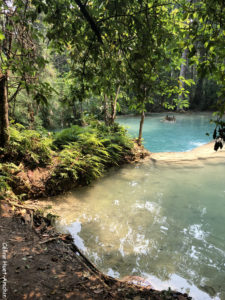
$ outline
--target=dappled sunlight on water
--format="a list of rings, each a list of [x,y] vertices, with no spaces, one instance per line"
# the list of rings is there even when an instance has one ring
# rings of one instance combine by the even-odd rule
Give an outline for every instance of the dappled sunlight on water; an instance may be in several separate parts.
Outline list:
[[[61,217],[58,226],[60,230],[70,232],[74,238],[76,244],[102,271],[116,277],[122,277],[128,275],[136,275],[149,278],[155,288],[161,289],[171,287],[183,291],[188,291],[196,299],[225,299],[225,203],[224,164],[212,165],[205,164],[200,167],[168,167],[154,165],[149,162],[133,166],[126,166],[119,170],[112,171],[104,178],[96,182],[91,186],[74,191],[62,196],[54,198],[54,212]]]

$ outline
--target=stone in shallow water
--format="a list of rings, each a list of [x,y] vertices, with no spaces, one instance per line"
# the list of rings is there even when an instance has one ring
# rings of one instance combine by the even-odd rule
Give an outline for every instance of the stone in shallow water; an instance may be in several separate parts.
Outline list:
[[[146,288],[151,289],[153,288],[150,282],[146,279],[142,277],[136,276],[125,276],[122,280],[122,281],[126,281],[128,283],[133,284]]]

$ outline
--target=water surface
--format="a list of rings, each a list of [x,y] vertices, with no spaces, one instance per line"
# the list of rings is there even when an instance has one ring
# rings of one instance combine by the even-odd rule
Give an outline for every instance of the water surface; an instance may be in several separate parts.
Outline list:
[[[126,166],[119,170],[111,171],[107,176],[88,187],[79,189],[54,199],[56,202],[55,211],[61,218],[58,224],[60,230],[70,232],[74,239],[76,244],[99,269],[112,276],[120,278],[127,275],[136,275],[148,278],[155,288],[161,289],[170,287],[184,292],[188,291],[196,300],[218,299],[225,300],[225,203],[224,164],[196,166],[197,167],[161,166],[148,162],[132,166]]]
[[[176,122],[163,122],[164,118],[167,114],[166,113],[162,114],[152,114],[146,117],[145,120],[143,130],[144,146],[152,152],[166,152],[187,151],[209,142],[212,140],[212,133],[215,126],[214,124],[210,124],[210,120],[213,116],[209,113],[178,114],[175,114]],[[140,117],[120,117],[117,120],[120,124],[125,125],[128,129],[128,131],[132,136],[137,137],[139,127]],[[205,134],[207,133],[211,134],[208,136]]]

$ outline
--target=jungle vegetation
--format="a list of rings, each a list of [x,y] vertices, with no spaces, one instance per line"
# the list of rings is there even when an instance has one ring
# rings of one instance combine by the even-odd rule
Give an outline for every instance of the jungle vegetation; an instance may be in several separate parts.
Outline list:
[[[215,134],[216,139],[224,139],[224,124],[221,120],[225,110],[225,55],[224,48],[225,26],[225,8],[223,0],[179,0],[175,1],[163,0],[139,0],[135,1],[111,0],[47,0],[0,0],[0,132],[1,162],[9,164],[6,168],[1,163],[1,174],[5,178],[11,169],[16,170],[21,163],[35,166],[52,162],[52,151],[59,151],[60,161],[54,176],[81,178],[85,169],[86,175],[85,180],[90,181],[92,177],[97,177],[107,165],[117,164],[125,150],[132,148],[124,130],[115,124],[116,114],[134,113],[141,115],[138,142],[140,146],[142,138],[142,129],[146,112],[166,110],[214,110],[218,117]],[[51,131],[57,130],[66,128],[62,133],[48,134],[46,130]],[[65,168],[72,164],[69,175]],[[3,185],[7,185],[9,181],[4,181]]]

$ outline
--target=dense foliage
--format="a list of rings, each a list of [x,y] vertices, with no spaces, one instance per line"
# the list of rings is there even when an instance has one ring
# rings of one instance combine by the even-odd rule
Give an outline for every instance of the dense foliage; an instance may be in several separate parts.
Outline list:
[[[188,99],[193,109],[209,109],[218,99],[217,91],[222,98],[224,86],[223,80],[224,68],[223,63],[224,9],[220,1],[188,1],[180,0],[173,3],[166,0],[116,1],[88,1],[84,4],[80,1],[36,1],[15,0],[10,2],[4,0],[0,7],[0,40],[1,76],[6,78],[10,118],[27,126],[34,127],[42,125],[48,128],[58,128],[81,122],[85,113],[93,113],[110,123],[114,118],[115,110],[140,112],[144,110],[175,109],[177,104],[179,108],[188,106]],[[196,85],[191,87],[195,81]]]
[[[91,125],[83,128],[76,125],[62,131],[56,134],[53,143],[58,149],[61,149],[59,156],[60,161],[51,179],[51,181],[55,179],[59,182],[64,179],[72,178],[81,182],[90,183],[92,180],[101,176],[107,167],[117,165],[125,160],[126,155],[131,154],[131,149],[133,148],[133,144],[130,138],[126,135],[126,131],[116,123],[113,127],[108,127],[102,123],[94,122]]]
[[[27,166],[31,168],[39,166],[44,166],[50,162],[51,160],[52,153],[51,149],[52,139],[34,130],[25,129],[23,125],[17,124],[13,125],[15,126],[10,126],[9,132],[10,134],[10,138],[9,142],[5,148],[3,152],[3,160],[7,161],[9,160],[15,162],[15,163],[22,162]]]
[[[39,132],[32,130],[27,130],[21,125],[17,124],[10,126],[10,140],[5,150],[1,149],[0,162],[0,191],[2,194],[11,190],[17,194],[21,195],[21,191],[17,188],[25,174],[31,170],[39,169],[43,167],[52,169],[51,170],[45,180],[46,190],[46,194],[53,194],[65,190],[66,186],[70,187],[74,184],[80,184],[82,185],[90,183],[92,180],[102,176],[108,167],[115,166],[125,162],[133,157],[132,150],[134,145],[124,128],[115,123],[113,126],[109,127],[103,123],[98,121],[92,121],[90,125],[83,127],[76,125],[53,134],[49,135],[46,131]],[[28,197],[30,189],[26,182],[26,188],[22,189],[25,193],[24,197]]]
[[[68,127],[72,125],[85,125],[85,118],[93,115],[110,127],[115,122],[117,112],[122,113],[134,112],[141,115],[140,128],[138,142],[141,143],[145,112],[164,109],[168,110],[199,109],[212,109],[218,111],[218,122],[220,122],[225,110],[224,25],[225,8],[222,1],[197,0],[193,1],[180,0],[173,2],[166,0],[141,0],[137,1],[107,0],[82,1],[60,0],[51,1],[37,0],[0,1],[0,147],[10,147],[9,136],[10,121],[23,124],[28,130],[37,129],[43,126],[48,129],[56,129]],[[38,161],[38,157],[34,157],[33,162]]]

